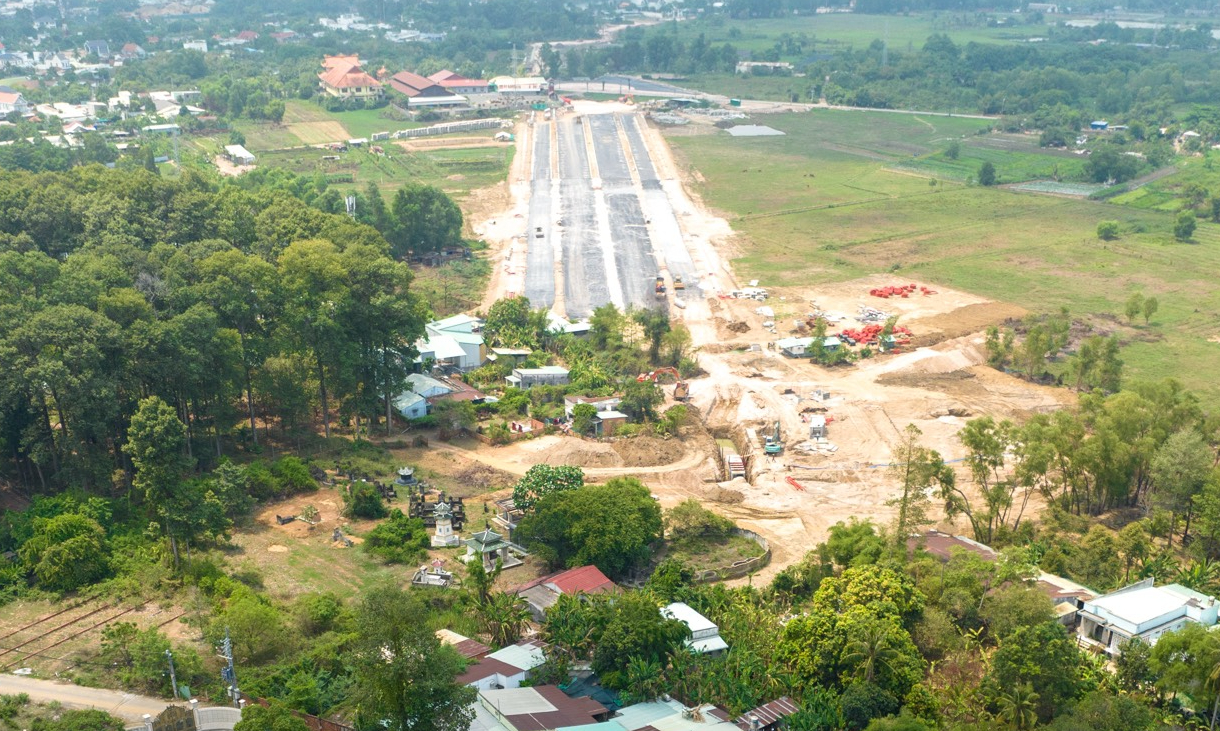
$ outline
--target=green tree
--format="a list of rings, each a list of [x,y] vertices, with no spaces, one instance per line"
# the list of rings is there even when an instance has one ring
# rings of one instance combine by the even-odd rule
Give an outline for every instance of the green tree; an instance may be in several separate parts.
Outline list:
[[[344,496],[344,515],[351,518],[372,519],[384,518],[389,514],[382,500],[381,496],[374,486],[366,481],[361,480],[350,483]]]
[[[427,622],[420,621],[428,612],[420,598],[399,588],[386,586],[372,589],[365,596],[356,613],[356,648],[351,657],[354,676],[353,695],[358,704],[363,723],[382,724],[391,731],[466,731],[473,719],[472,705],[477,697],[474,689],[454,682],[464,668],[464,660],[451,647],[442,645]]]
[[[935,486],[944,490],[953,485],[954,473],[945,463],[937,451],[921,446],[918,439],[923,433],[913,424],[908,424],[902,434],[900,442],[893,448],[890,471],[891,475],[901,486],[901,494],[885,503],[897,511],[894,535],[896,545],[905,546],[906,540],[930,522],[926,514],[930,506],[929,489]]]
[[[581,488],[584,484],[584,472],[579,466],[561,465],[554,466],[540,463],[530,467],[522,478],[513,487],[513,500],[517,508],[526,511],[532,510],[539,501],[551,495]]]
[[[488,312],[483,330],[485,339],[490,343],[505,347],[523,347],[534,348],[539,346],[538,339],[531,316],[531,308],[529,299],[523,295],[509,298],[501,298],[494,303]]]
[[[997,175],[995,166],[989,161],[984,161],[980,167],[978,173],[977,178],[980,185],[987,186],[995,185],[997,181]]]
[[[1136,699],[1121,695],[1115,695],[1099,690],[1088,693],[1064,714],[1058,717],[1047,727],[1048,731],[1093,731],[1097,729],[1107,729],[1107,731],[1151,731],[1159,726],[1152,710],[1148,706]]]
[[[944,154],[947,159],[956,160],[959,158],[961,151],[961,145],[959,141],[955,140],[951,140],[947,146]]]
[[[533,512],[523,518],[517,530],[517,537],[552,568],[594,565],[612,578],[623,576],[629,569],[646,561],[651,551],[650,547],[663,535],[661,511],[648,488],[635,478],[614,478],[601,485],[589,485],[573,490],[550,494],[538,501]]]
[[[1036,588],[1016,584],[1012,584],[987,595],[983,600],[981,614],[991,636],[997,641],[1002,641],[1018,629],[1036,626],[1054,619],[1053,608],[1045,593]]]
[[[293,713],[287,705],[271,700],[271,705],[265,707],[256,703],[249,704],[242,710],[241,719],[234,727],[234,731],[308,731],[308,726],[305,721]]]
[[[703,507],[698,500],[691,497],[665,512],[664,523],[668,538],[676,543],[693,539],[704,538],[717,539],[727,537],[735,526],[733,522]]]
[[[518,641],[527,627],[530,616],[529,609],[524,599],[514,593],[500,592],[487,593],[485,598],[479,601],[476,609],[481,626],[490,638],[494,646],[503,647]]]
[[[593,429],[593,421],[598,413],[597,409],[594,405],[585,403],[578,403],[572,407],[572,430],[579,434],[587,435],[591,433]]]
[[[1119,645],[1120,653],[1115,660],[1116,670],[1116,680],[1120,689],[1130,692],[1145,692],[1151,688],[1156,679],[1151,666],[1152,647],[1137,637],[1124,642]]]
[[[623,386],[620,406],[621,410],[634,420],[650,421],[656,418],[656,408],[664,402],[664,395],[660,387],[650,380],[640,381],[633,379],[628,379]]]
[[[142,400],[131,419],[124,448],[136,470],[131,483],[141,497],[147,512],[158,519],[171,544],[176,566],[179,559],[177,540],[182,537],[189,519],[183,512],[191,507],[182,503],[186,472],[192,467],[192,461],[185,455],[186,429],[172,408],[158,397],[151,396]]]
[[[1125,308],[1125,313],[1129,322],[1133,323],[1135,318],[1141,313],[1144,303],[1144,299],[1141,293],[1136,292],[1131,295],[1127,301]]]
[[[286,623],[284,614],[265,597],[244,586],[238,586],[226,601],[222,610],[215,615],[208,632],[210,638],[218,642],[228,633],[231,637],[236,661],[257,664],[268,663],[292,646],[293,638]]]
[[[1190,241],[1197,227],[1197,220],[1193,211],[1184,211],[1179,213],[1175,221],[1173,231],[1175,239],[1179,241]]]
[[[1034,702],[1038,719],[1043,722],[1049,720],[1059,708],[1076,697],[1081,688],[1081,660],[1079,650],[1062,625],[1052,621],[1029,627],[1019,627],[1001,641],[992,659],[992,666],[989,675],[1003,692],[1010,694],[1016,689],[1028,686],[1022,695],[1025,700],[1030,700],[1030,693],[1037,694]]]
[[[1106,220],[1098,223],[1096,232],[1099,239],[1107,241],[1116,240],[1119,236],[1120,229],[1118,221]]]
[[[1144,319],[1146,325],[1150,324],[1150,319],[1159,310],[1159,300],[1155,297],[1149,297],[1144,300],[1142,310]]]
[[[873,720],[892,715],[899,710],[899,701],[892,694],[873,684],[861,681],[850,684],[844,691],[840,699],[840,706],[845,727],[849,729],[865,729]]]
[[[109,549],[104,530],[95,520],[79,514],[67,513],[49,518],[36,518],[33,523],[34,534],[18,548],[18,556],[42,587],[51,591],[67,592],[86,586],[103,578],[110,572]]]
[[[390,563],[409,564],[423,557],[430,545],[430,538],[421,519],[408,517],[400,510],[396,508],[389,512],[389,519],[379,524],[365,536],[362,546],[365,551]]]
[[[31,722],[30,731],[122,731],[124,723],[121,719],[117,718],[102,710],[61,710],[52,718],[36,718]]]
[[[681,621],[664,617],[648,594],[633,592],[621,596],[612,604],[601,605],[608,616],[602,616],[603,625],[595,636],[592,666],[608,687],[626,689],[629,677],[628,668],[632,658],[654,663],[666,668],[670,656],[679,650],[684,640],[689,637],[689,629]]]
[[[1151,501],[1154,506],[1169,511],[1172,517],[1184,516],[1183,541],[1189,540],[1190,529],[1196,498],[1202,491],[1210,475],[1216,458],[1214,450],[1207,445],[1200,434],[1195,429],[1184,429],[1171,435],[1157,450],[1151,461],[1150,471],[1153,487]],[[1172,529],[1168,536],[1172,545]],[[1177,521],[1171,518],[1171,525]]]
[[[1038,722],[1038,708],[1039,694],[1033,691],[1031,684],[1026,683],[1012,688],[1001,693],[997,699],[1001,714],[1017,731],[1023,731],[1034,728]]]

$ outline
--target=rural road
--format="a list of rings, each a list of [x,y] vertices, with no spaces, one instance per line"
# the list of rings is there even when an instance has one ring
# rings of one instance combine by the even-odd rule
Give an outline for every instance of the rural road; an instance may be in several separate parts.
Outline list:
[[[164,700],[118,691],[84,687],[64,683],[6,674],[0,676],[0,694],[27,694],[32,701],[42,703],[58,702],[68,708],[102,710],[131,722],[140,722],[145,714],[156,716],[170,704]]]

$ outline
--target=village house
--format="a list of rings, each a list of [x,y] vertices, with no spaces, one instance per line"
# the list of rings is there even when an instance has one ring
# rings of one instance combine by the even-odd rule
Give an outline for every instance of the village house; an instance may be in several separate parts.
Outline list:
[[[12,113],[16,113],[24,116],[31,113],[34,108],[26,101],[21,93],[7,87],[0,87],[0,115],[7,115]]]
[[[1079,612],[1080,623],[1078,629],[1082,644],[1099,649],[1112,656],[1121,655],[1121,644],[1133,638],[1137,638],[1153,646],[1163,634],[1183,629],[1188,623],[1196,623],[1208,628],[1217,625],[1218,609],[1216,599],[1178,584],[1155,586],[1153,578],[1149,578],[1106,595],[1085,601]]]
[[[534,580],[517,588],[515,593],[525,600],[536,622],[542,622],[546,611],[557,602],[560,596],[566,595],[612,593],[618,590],[617,586],[595,566],[584,566],[552,574]]]
[[[383,96],[382,84],[363,70],[356,56],[325,56],[323,62],[324,71],[318,75],[323,92],[333,97],[345,99],[355,98],[360,99],[374,99]]]
[[[462,371],[467,371],[481,366],[487,359],[487,349],[481,332],[483,321],[466,315],[456,315],[451,317],[428,323],[425,327],[425,337],[416,342],[417,356],[416,363],[425,364],[430,361],[437,365],[455,368]]]
[[[456,679],[459,684],[471,686],[479,690],[517,688],[528,678],[531,671],[546,661],[542,643],[526,640],[488,654],[469,666],[465,672]]]

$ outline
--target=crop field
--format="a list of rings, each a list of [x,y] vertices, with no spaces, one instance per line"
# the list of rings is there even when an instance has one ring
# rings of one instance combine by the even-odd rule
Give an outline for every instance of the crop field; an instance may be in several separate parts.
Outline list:
[[[739,275],[773,286],[842,281],[877,272],[909,272],[914,277],[1043,312],[1067,306],[1077,315],[1114,315],[1134,291],[1159,298],[1161,308],[1150,325],[1129,338],[1123,354],[1129,378],[1177,377],[1204,396],[1220,396],[1220,389],[1208,375],[1220,346],[1220,292],[1211,275],[1220,264],[1220,226],[1202,221],[1192,244],[1172,240],[1172,214],[1116,205],[948,183],[930,185],[928,179],[891,169],[898,161],[942,149],[946,134],[963,134],[985,122],[881,113],[827,111],[767,117],[765,123],[788,132],[787,137],[733,138],[726,135],[672,135],[670,139],[682,164],[702,178],[698,188],[707,204],[725,213],[741,236],[741,257],[733,262]],[[1118,241],[1100,242],[1095,235],[1098,221],[1119,220],[1123,234]]]

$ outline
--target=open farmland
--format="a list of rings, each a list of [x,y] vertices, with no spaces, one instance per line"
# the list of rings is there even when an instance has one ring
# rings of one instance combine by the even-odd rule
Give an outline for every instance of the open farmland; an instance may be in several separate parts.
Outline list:
[[[1210,340],[1220,336],[1220,289],[1207,274],[1220,264],[1220,227],[1201,222],[1193,245],[1173,242],[1171,214],[1105,204],[947,183],[929,184],[930,179],[894,169],[895,165],[941,150],[948,136],[969,133],[985,121],[861,112],[821,111],[763,118],[766,124],[788,132],[786,137],[741,138],[683,130],[670,136],[679,157],[697,179],[706,204],[726,213],[739,235],[740,257],[733,263],[743,278],[759,278],[771,286],[836,282],[880,271],[894,271],[1042,312],[1066,306],[1079,315],[1116,314],[1133,291],[1160,298],[1160,310],[1150,326],[1129,337],[1123,353],[1129,378],[1177,377],[1200,394],[1217,395],[1220,389],[1207,377],[1220,345]],[[1097,241],[1096,223],[1108,219],[1119,220],[1125,234],[1116,242]],[[1003,180],[1006,167],[996,165]]]

